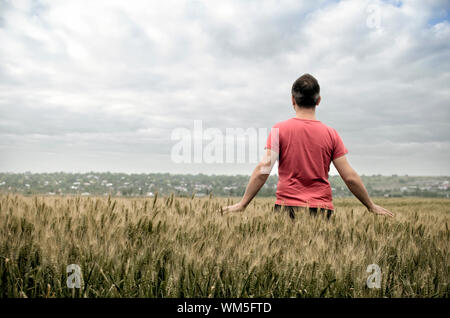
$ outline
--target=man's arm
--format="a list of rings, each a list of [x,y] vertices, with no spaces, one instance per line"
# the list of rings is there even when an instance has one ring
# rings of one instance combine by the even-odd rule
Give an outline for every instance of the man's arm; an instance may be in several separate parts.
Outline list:
[[[237,212],[244,211],[248,205],[256,195],[267,180],[269,176],[273,166],[277,159],[277,153],[273,152],[271,149],[267,149],[264,157],[261,162],[258,163],[251,176],[241,201],[234,205],[228,206],[223,209],[224,212]]]
[[[361,179],[357,173],[350,165],[345,155],[340,157],[332,161],[334,165],[350,191],[364,204],[369,211],[376,214],[384,215],[393,217],[395,215],[393,213],[382,207],[375,204],[371,199]]]

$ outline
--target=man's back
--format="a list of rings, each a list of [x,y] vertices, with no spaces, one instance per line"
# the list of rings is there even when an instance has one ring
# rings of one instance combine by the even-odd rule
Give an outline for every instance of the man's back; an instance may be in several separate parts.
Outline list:
[[[294,206],[303,206],[324,208],[333,210],[332,195],[331,188],[328,179],[328,174],[331,161],[343,155],[348,152],[336,130],[327,126],[318,120],[306,119],[295,117],[274,125],[267,141],[266,147],[279,153],[279,163],[278,170],[279,178],[276,195],[276,204]],[[278,132],[279,146],[275,139]]]

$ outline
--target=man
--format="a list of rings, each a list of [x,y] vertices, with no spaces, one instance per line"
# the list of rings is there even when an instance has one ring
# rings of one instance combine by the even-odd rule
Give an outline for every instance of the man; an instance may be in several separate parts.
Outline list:
[[[316,79],[311,74],[304,74],[293,83],[292,90],[292,103],[296,116],[292,118],[274,125],[267,140],[265,156],[255,169],[252,174],[244,195],[240,202],[224,208],[223,212],[235,212],[244,211],[248,205],[265,183],[276,160],[279,162],[278,170],[279,178],[276,194],[275,210],[288,209],[292,218],[299,209],[307,209],[312,214],[317,214],[317,211],[326,212],[329,218],[333,212],[332,191],[328,179],[328,174],[331,161],[349,189],[371,213],[393,217],[393,213],[374,203],[369,196],[367,191],[359,176],[346,159],[347,151],[337,131],[316,119],[315,111],[321,100],[320,93],[320,87]]]

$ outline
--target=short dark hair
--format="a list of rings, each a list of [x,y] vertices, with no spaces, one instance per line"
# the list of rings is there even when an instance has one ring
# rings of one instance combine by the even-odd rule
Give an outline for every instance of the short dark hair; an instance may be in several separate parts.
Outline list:
[[[318,81],[310,74],[306,73],[297,79],[294,83],[292,87],[292,94],[298,106],[307,108],[311,108],[315,107],[320,96],[320,87]]]

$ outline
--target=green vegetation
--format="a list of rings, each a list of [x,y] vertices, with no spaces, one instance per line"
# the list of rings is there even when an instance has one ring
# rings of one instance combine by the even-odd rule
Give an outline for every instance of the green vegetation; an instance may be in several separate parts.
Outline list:
[[[148,174],[102,173],[28,173],[0,173],[0,193],[20,193],[26,195],[64,195],[68,194],[89,195],[138,196],[152,196],[156,193],[167,195],[173,193],[178,196],[190,197],[194,193],[198,196],[207,196],[211,194],[218,196],[240,196],[244,193],[249,177],[244,175],[227,176],[221,175],[214,175],[210,176],[202,174],[192,175],[176,175],[160,173]],[[449,197],[450,191],[449,177],[434,177],[388,176],[375,175],[361,177],[371,196],[403,197],[407,196],[426,197]],[[332,188],[334,197],[349,197],[351,194],[339,176],[330,176],[329,180]],[[275,196],[277,176],[272,174],[258,195],[262,197]]]

